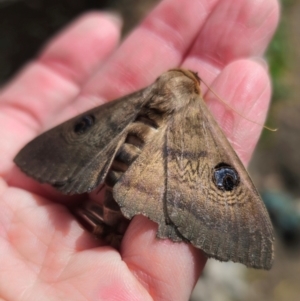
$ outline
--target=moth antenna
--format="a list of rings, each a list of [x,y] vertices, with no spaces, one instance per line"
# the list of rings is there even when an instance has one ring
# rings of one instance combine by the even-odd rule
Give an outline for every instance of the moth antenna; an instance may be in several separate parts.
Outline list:
[[[279,129],[275,128],[275,129],[262,124],[250,119],[246,117],[236,110],[220,97],[205,81],[201,78],[201,80],[208,89],[211,92],[226,106],[236,113],[237,114],[242,117],[248,121],[258,125],[270,131],[275,132]]]

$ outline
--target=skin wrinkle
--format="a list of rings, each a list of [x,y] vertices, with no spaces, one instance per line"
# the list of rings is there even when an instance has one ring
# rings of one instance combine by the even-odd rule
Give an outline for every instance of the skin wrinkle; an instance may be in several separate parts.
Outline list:
[[[148,273],[140,266],[134,263],[138,261],[139,260],[135,260],[136,256],[137,255],[130,255],[132,256],[127,256],[124,260],[125,263],[132,272],[139,282],[146,290],[148,293],[153,299],[153,300],[157,300],[156,296],[154,296],[152,292],[154,292],[158,291],[154,288],[152,289],[150,288],[154,287],[160,286],[160,283],[167,284],[166,282],[162,281],[159,279],[154,277]],[[165,267],[161,264],[159,265],[163,267],[164,269]],[[155,265],[159,264],[159,262],[156,262]]]
[[[123,296],[125,291],[126,296],[126,300],[153,300],[153,299],[149,290],[149,287],[145,288],[145,286],[142,281],[138,281],[142,279],[140,278],[138,279],[137,284],[134,288],[130,286],[132,280],[137,280],[137,276],[135,275],[134,271],[131,271],[130,278],[130,282],[125,280],[124,282],[123,278],[118,278],[118,281],[122,283],[120,286],[121,289],[118,292],[118,300],[124,300]],[[109,282],[112,284],[108,285],[113,289],[114,289],[114,279],[111,279],[113,280]],[[139,299],[140,296],[144,297],[142,298],[144,299]],[[126,264],[123,260],[122,263]]]
[[[79,89],[79,87],[81,83],[76,79],[76,75],[74,74],[78,73],[74,70],[70,70],[73,68],[66,66],[69,64],[64,64],[65,60],[61,58],[50,58],[52,57],[46,58],[42,57],[36,62],[39,64],[47,68],[60,77],[69,82],[73,82]]]
[[[242,73],[244,77],[239,78],[239,82],[235,91],[234,95],[229,98],[233,99],[237,99],[237,94],[241,89],[239,88],[241,85],[242,89],[245,85],[242,84],[246,81],[249,81],[248,78],[247,74]],[[244,119],[240,118],[236,118],[241,116],[234,116],[234,125],[230,130],[230,132],[235,132],[233,129],[238,127],[240,123]],[[247,95],[251,94],[251,92],[249,92],[253,90],[253,85],[252,85],[238,98],[247,98]],[[251,107],[248,109],[247,107],[247,115],[244,117],[248,118],[246,117],[252,114],[248,114],[253,110],[257,101],[251,103]],[[243,102],[244,105],[242,109],[241,108],[237,109],[237,112],[245,112],[246,110],[246,106],[249,105],[249,102]],[[224,113],[223,115],[224,117],[219,120],[221,120],[225,118],[227,119],[228,110],[230,110],[230,108],[228,108]],[[226,126],[226,119],[225,121],[220,123],[225,124],[223,128],[224,131],[227,132],[228,127]],[[238,139],[238,136],[235,136],[234,140]],[[238,115],[233,111],[232,110],[233,114]],[[267,88],[267,86],[264,90],[264,92]],[[263,91],[260,95],[264,93]],[[261,97],[259,96],[260,97],[256,99],[258,99]]]
[[[51,239],[47,239],[47,241],[44,241],[44,236],[39,236],[33,235],[36,236],[38,238],[39,242],[41,242],[45,245],[46,245],[48,244],[48,240],[51,241]],[[48,207],[52,208],[53,206],[53,204],[44,204],[40,205],[39,203],[38,212],[41,207]],[[29,208],[24,208],[24,211],[26,211],[26,216],[27,214],[27,209]],[[34,212],[37,208],[33,206],[32,206],[32,209],[35,209]],[[29,228],[27,229],[29,229],[31,233],[33,233]],[[55,234],[55,232],[53,229],[53,234]],[[61,206],[59,205],[55,204],[58,206]],[[47,249],[49,247],[48,245]]]
[[[91,62],[90,57],[93,61],[98,60],[99,53],[104,60],[116,46],[120,38],[120,32],[121,22],[120,24],[110,19],[110,16],[100,12],[88,12],[77,19],[71,26],[67,27],[50,41],[50,43],[46,44],[45,50],[38,59],[41,62],[48,65],[59,74],[70,79],[78,84],[82,84],[83,78],[88,76],[91,72]],[[65,43],[72,41],[78,49],[79,56],[80,58],[85,51],[88,44],[90,48],[88,63],[83,64],[82,60],[78,62],[68,47],[64,49]],[[93,39],[86,40],[87,33],[91,34]],[[68,40],[64,39],[66,32],[69,32]],[[74,40],[78,41],[82,40],[85,44],[74,42]],[[102,42],[105,41],[106,43],[103,50]],[[92,68],[95,69],[96,65]]]
[[[51,269],[51,264],[47,264],[47,260],[48,254],[55,254],[54,250],[52,250],[52,245],[50,244],[48,244],[48,248],[46,249],[44,253],[45,253],[44,259],[41,264],[41,268],[42,267],[39,271],[38,276],[40,276],[41,279],[43,279],[42,275],[43,271],[47,271],[47,270]],[[53,231],[52,236],[50,240],[51,241],[56,241],[53,238],[55,237],[56,233],[57,232]],[[59,274],[60,274],[63,272],[61,271]],[[52,259],[53,261],[53,256]],[[49,280],[48,278],[47,280]]]
[[[246,121],[251,123],[251,121],[238,119],[236,123],[235,121],[235,128],[237,128]],[[235,131],[234,138],[234,140],[239,141],[243,138],[244,135],[241,135]],[[256,107],[260,104],[258,103],[259,98],[257,98],[256,105],[251,106],[247,112],[247,114],[254,110],[255,112]],[[252,132],[253,127],[259,127],[263,128],[263,124],[261,125],[253,123],[251,129],[246,133],[244,133],[248,135],[251,130]],[[259,116],[258,114],[258,119],[260,119]]]
[[[34,266],[36,267],[41,266],[41,265],[32,261],[30,261],[30,256],[28,259],[27,256],[20,251],[20,248],[15,248],[15,252],[16,250],[17,252],[20,256],[20,258],[22,258],[26,259],[25,261],[28,268],[32,270],[34,272],[36,272],[36,270],[31,267],[30,263]],[[32,231],[29,227],[26,227],[26,230],[30,232],[28,233],[31,233],[34,237],[38,238]],[[8,241],[9,239],[9,235],[10,231],[8,229]],[[41,270],[39,269],[38,269],[39,271]],[[48,250],[48,247],[47,248]]]
[[[262,22],[262,23],[260,27],[257,28],[256,26],[247,26],[247,28],[252,30],[254,36],[258,36],[258,38],[252,43],[257,44],[262,44],[264,43],[259,43],[257,42],[264,41],[270,36],[274,33],[273,32],[271,29],[265,29],[265,31],[263,31],[264,35],[262,35],[262,28],[266,28],[267,27],[263,25],[269,22],[269,16]],[[273,12],[275,15],[275,11],[273,11],[270,15],[271,16]],[[254,32],[252,28],[256,29],[254,30]],[[264,52],[264,51],[265,50],[261,51]],[[271,17],[270,18],[271,20]],[[261,34],[258,34],[259,33]]]
[[[42,283],[42,285],[48,286],[46,287],[49,288],[50,292],[50,294],[55,293],[55,292],[57,289],[53,286],[59,283],[61,283],[61,281],[57,281],[59,282],[51,282],[50,284],[46,284]],[[79,288],[79,287],[74,284],[73,286],[72,284],[72,289],[76,291],[78,294],[79,295],[85,299],[83,300],[89,300],[88,297],[83,294]],[[64,295],[66,296],[67,294],[68,293],[64,291],[63,294]],[[69,280],[75,277],[71,277],[65,280]],[[32,299],[27,299],[30,300]]]
[[[144,287],[149,295],[154,300],[160,300],[160,290],[157,290],[156,287],[165,286],[170,287],[170,291],[172,291],[172,289],[168,283],[167,282],[154,277],[144,271],[140,271],[142,270],[140,268],[138,273],[137,270],[134,274],[138,280]],[[168,300],[164,298],[163,298],[162,300]]]
[[[51,246],[52,245],[48,245],[48,247],[46,242],[43,242],[43,237],[38,237],[33,233],[35,232],[31,230],[30,227],[26,227],[26,228],[31,234],[37,238],[39,242],[44,244],[47,247],[45,251],[45,259],[47,256],[49,250],[50,252]],[[46,261],[44,260],[40,263],[36,263],[32,262],[35,266],[43,266],[43,263]],[[39,269],[38,275],[40,275],[42,272],[43,271]],[[55,235],[55,231],[53,231],[53,233],[52,237],[56,236]],[[25,258],[20,252],[19,254],[24,258]],[[26,212],[28,208],[24,208],[24,209]],[[49,267],[45,265],[47,269]],[[22,209],[20,215],[21,214],[23,210]],[[45,206],[48,206],[46,203]],[[50,242],[52,239],[51,237]],[[17,216],[16,213],[15,216]]]
[[[117,76],[113,76],[115,81],[114,85],[121,88],[122,89],[118,88],[120,92],[118,97],[128,94],[128,90],[132,92],[138,89],[143,88],[143,84],[142,83],[146,81],[147,76],[140,70],[139,65],[141,64],[136,63],[135,66],[139,70],[133,70],[128,68],[127,64],[121,63],[117,61],[116,64],[112,63],[111,66],[116,66],[115,68],[111,68],[118,70],[118,72]],[[139,72],[139,77],[135,77],[135,72]],[[98,90],[97,92],[97,97],[101,97],[101,94],[98,94]],[[111,99],[109,96],[107,99]]]
[[[72,286],[72,288],[76,290],[76,292],[78,292],[84,299],[88,301],[89,300],[88,296],[84,296],[86,295],[81,291],[77,285],[75,285],[75,282]],[[78,275],[74,275],[73,277],[66,278],[62,281],[54,282],[49,286],[53,286],[55,284],[63,282],[67,280],[69,280],[76,277]],[[56,290],[55,287],[54,290]]]
[[[80,87],[79,83],[75,80],[65,76],[63,74],[59,73],[49,65],[44,63],[42,60],[38,60],[33,63],[32,62],[32,66],[37,67],[39,67],[47,72],[47,77],[54,77],[56,79],[63,80],[61,81],[67,83],[67,85],[73,87],[75,91],[76,90],[79,91]]]
[[[77,277],[78,275],[82,275],[82,272],[77,272],[76,274],[73,270],[72,275],[66,276],[64,277],[63,275],[66,270],[67,270],[68,266],[69,263],[70,265],[70,261],[69,260],[62,270],[60,274],[61,275],[58,275],[57,279],[50,281],[53,283],[51,284],[64,282]]]
[[[72,99],[73,98],[78,94],[80,90],[80,86],[74,79],[68,78],[62,73],[61,72],[57,73],[55,69],[53,69],[51,65],[46,65],[41,61],[39,62],[38,60],[38,64],[39,64],[43,67],[44,67],[49,71],[56,77],[58,77],[58,78],[66,81],[68,85],[72,85],[74,87],[74,91],[78,91],[76,93],[76,95],[72,95]],[[44,128],[45,130],[45,127],[42,127],[43,123],[40,119],[39,121],[40,125],[40,128]],[[48,123],[44,121],[44,125]]]
[[[13,104],[4,105],[6,106],[2,108],[0,103],[0,110],[1,114],[2,114],[9,119],[9,117],[13,119],[17,119],[19,123],[19,127],[22,127],[22,125],[29,130],[29,132],[34,133],[34,135],[38,135],[40,132],[40,130],[38,130],[40,126],[40,125],[36,119],[35,120],[33,113],[32,115],[28,109],[28,113],[26,108],[25,112],[23,112],[23,108],[22,108]],[[1,177],[6,178],[4,177],[6,176],[1,174]],[[1,120],[1,115],[0,118]]]
[[[27,104],[27,101],[23,102],[19,101],[13,102],[11,104],[9,96],[5,101],[5,90],[9,91],[11,87],[9,86],[4,90],[3,89],[0,96],[1,98],[0,106],[6,107],[10,107],[20,112],[24,111],[26,116],[27,114],[32,121],[32,126],[35,130],[36,133],[40,133],[41,129],[45,129],[45,117],[43,113],[39,118],[40,113],[35,110],[30,109]],[[24,72],[20,76],[26,76],[26,72],[27,73],[32,70],[36,72],[37,69],[39,72],[43,72],[43,77],[47,80],[50,78],[55,80],[56,82],[60,82],[66,87],[68,87],[68,91],[72,91],[76,93],[72,97],[72,98],[76,96],[80,88],[75,82],[68,80],[63,76],[52,69],[48,66],[42,63],[37,61],[38,62],[33,63],[27,68],[23,70]],[[35,129],[33,124],[37,124],[36,125]],[[43,107],[43,104],[40,106]],[[11,84],[14,85],[14,83]],[[0,109],[3,110],[3,108]]]
[[[243,146],[239,145],[241,144],[234,143],[234,144],[236,147],[236,151],[239,155],[239,157],[245,166],[247,166],[249,162],[250,158],[249,157],[244,150]]]
[[[11,217],[9,217],[10,222],[11,221],[14,211],[10,205],[10,203],[6,202],[4,197],[3,196],[5,195],[5,191],[1,194],[1,198],[3,202],[4,204],[5,202],[5,207],[12,212],[9,213],[11,213]],[[6,235],[4,236],[0,236],[6,239],[7,241],[8,239],[8,238],[7,234],[9,230],[9,228],[5,228],[6,224],[10,224],[11,223],[4,221],[1,217],[0,221],[4,223],[1,223],[2,228],[6,230]]]
[[[83,297],[86,301],[90,301],[89,300],[88,296],[85,296],[83,292],[80,290],[78,286],[72,285],[72,287],[77,291],[75,292],[79,293],[79,295]]]
[[[37,265],[29,261],[25,260],[25,263],[24,263],[27,268],[34,274],[37,271],[34,269],[34,265],[35,266]],[[24,258],[27,259],[23,256],[21,256],[23,255],[19,252],[15,250],[13,250],[14,253],[18,253],[16,254],[17,257],[17,254],[19,254],[18,259],[20,259]]]
[[[243,22],[238,20],[239,18],[235,17],[237,18],[231,18],[229,19],[227,24],[231,24],[231,26],[227,25],[226,28],[226,33],[225,31],[221,37],[220,35],[220,40],[216,42],[215,48],[220,50],[215,53],[220,53],[219,58],[217,61],[218,65],[224,66],[231,62],[232,61],[236,60],[238,56],[241,56],[241,54],[237,55],[233,55],[233,52],[226,56],[229,56],[230,60],[228,58],[224,58],[224,43],[228,46],[226,42],[224,42],[225,39],[225,41],[230,37],[234,40],[237,33],[237,32],[241,33],[242,32],[248,32],[244,30],[247,29],[247,28]],[[241,38],[246,39],[248,39],[243,44],[252,45],[250,41],[250,37],[246,34],[247,35],[239,35],[239,41]],[[230,35],[231,32],[234,32],[236,34],[234,36]],[[231,50],[233,51],[236,49],[232,48]],[[241,50],[237,48],[238,52]],[[228,48],[225,48],[226,52]],[[238,16],[238,11],[237,14]]]
[[[201,60],[206,62],[204,63],[211,65],[210,67],[213,66],[216,71],[217,69],[219,74],[221,72],[223,67],[227,65],[227,63],[226,63],[221,60],[221,61],[216,58],[216,55],[209,52],[206,52],[205,55],[201,55],[201,58],[200,55],[195,55],[195,57],[200,59]],[[214,73],[214,77],[216,76]]]
[[[132,262],[128,263],[127,260],[124,260],[128,268],[132,273],[134,277],[138,280],[138,284],[142,286],[145,290],[148,295],[154,300],[155,300],[152,291],[153,293],[153,289],[151,289],[151,287],[150,283],[154,282],[154,278],[148,273],[145,272],[144,269],[143,269]],[[148,280],[151,279],[151,281]]]
[[[129,70],[127,63],[119,60],[115,60],[117,61],[110,62],[110,68],[106,71],[107,75],[106,78],[113,78],[114,86],[118,88],[113,90],[117,90],[117,96],[115,96],[116,93],[111,90],[109,94],[107,92],[99,91],[98,89],[90,91],[90,89],[84,89],[79,96],[79,100],[81,97],[88,98],[92,98],[97,99],[104,100],[104,102],[118,98],[137,90],[145,86],[143,83],[147,81],[148,71],[139,70],[140,66],[137,64],[134,65],[134,69],[130,68]],[[136,73],[140,73],[139,77],[134,76]],[[115,70],[119,70],[117,74],[114,74]],[[78,98],[76,101],[76,106],[78,103]],[[95,106],[99,106],[98,102]]]
[[[251,43],[253,46],[253,48],[257,48],[253,45],[261,45],[266,43],[262,43],[262,41],[264,41],[268,40],[271,35],[272,37],[273,31],[273,30],[267,26],[265,24],[269,22],[273,19],[272,17],[277,14],[277,7],[275,10],[275,8],[271,10],[270,11],[264,18],[261,18],[262,22],[261,22],[259,27],[258,28],[255,23],[251,27],[251,24],[247,23],[245,24],[247,29],[251,29],[253,32],[253,36],[257,36],[257,39],[256,39]],[[266,47],[260,51],[260,54],[263,54],[267,46],[267,44]],[[265,30],[263,31],[262,32],[262,27]],[[252,29],[254,28],[255,30]]]
[[[21,293],[21,300],[31,300],[31,294],[32,296],[35,289],[34,288],[38,282],[36,281],[34,281],[29,287],[29,285],[25,287],[23,291]],[[27,297],[26,294],[29,289],[32,291],[30,292],[29,290],[29,294]],[[27,299],[24,299],[25,298]]]
[[[64,267],[61,272],[59,276],[58,276],[56,280],[52,280],[50,284],[45,284],[45,285],[50,287],[50,288],[57,284],[62,284],[62,283],[74,278],[74,280],[77,276],[82,274],[83,273],[78,273],[76,274],[73,272],[72,276],[67,277],[60,279],[59,279],[62,275],[65,270],[66,270],[69,263],[69,261]],[[86,296],[84,294],[75,283],[73,285],[72,283],[72,288],[76,290],[85,300],[89,300],[90,299]],[[55,291],[58,289],[54,288],[54,292]],[[49,281],[49,279],[46,280]]]
[[[213,60],[210,56],[211,51],[205,51],[205,49],[202,49],[204,47],[199,47],[203,50],[201,51],[204,52],[204,56],[202,53],[202,57],[207,59],[214,64],[216,64],[217,61],[217,66],[222,66],[225,64],[221,61],[216,59],[214,56]],[[246,45],[253,45],[253,42],[249,43],[249,39],[251,38],[251,40],[252,40],[254,36],[251,31],[251,35],[243,35],[241,38],[245,39],[246,37],[248,41],[248,44]],[[241,22],[235,21],[239,24],[240,22],[241,26],[241,29],[246,28],[248,27],[246,26]],[[263,24],[259,24],[259,30],[260,30],[265,27],[262,26],[266,23],[261,23]],[[231,31],[226,24],[226,32],[231,32]],[[236,56],[231,58],[231,61],[235,60],[237,58]],[[258,53],[262,53],[265,49],[267,47],[265,47]],[[249,14],[249,12],[245,12],[246,16],[250,15]],[[224,40],[226,35],[227,34],[222,34]],[[218,43],[220,46],[220,39],[219,42],[214,42],[214,44]],[[275,9],[273,9],[274,13],[275,14],[277,10]],[[269,32],[272,33],[272,31],[273,30],[269,29]],[[225,45],[227,45],[228,44],[225,39]],[[263,19],[264,22],[268,21],[268,20]],[[264,39],[265,41],[269,39],[270,35],[269,35],[268,39]],[[233,28],[237,28],[235,24]],[[253,52],[256,48],[254,48],[251,53]],[[220,57],[222,58],[223,51]],[[256,11],[259,9],[257,8],[254,10]],[[221,48],[223,47],[217,47],[217,49]],[[249,50],[247,50],[247,55],[249,52]],[[229,10],[229,6],[225,6],[228,8]],[[241,58],[243,56],[245,56],[241,54]],[[222,16],[224,15],[222,11]],[[269,20],[269,21],[270,22],[273,19]],[[211,48],[211,45],[208,46]],[[250,17],[247,19],[251,19]],[[216,8],[219,9],[219,7]],[[244,45],[246,43],[245,41]],[[227,64],[229,62],[228,60]],[[247,32],[249,31],[248,29]],[[223,45],[222,43],[221,46]]]
[[[143,24],[142,25],[142,29],[146,31],[149,34],[156,38],[156,40],[162,42],[162,46],[166,46],[173,52],[174,52],[180,56],[181,49],[184,49],[184,37],[174,28],[170,26],[170,24],[164,20],[163,20],[156,18],[155,22],[157,23],[156,26],[161,27],[165,27],[172,38],[168,39],[168,41],[166,41],[162,35],[157,31],[153,31],[153,29],[149,27],[148,21]]]
[[[260,94],[256,97],[256,101],[252,102],[251,101],[251,105],[247,111],[249,116],[252,111],[252,110],[256,108],[258,104],[260,99],[261,99],[265,92],[269,90],[268,87],[270,85],[265,85],[263,89],[261,90]],[[258,113],[261,113],[261,110],[259,110]]]
[[[233,101],[231,100],[240,99],[247,99],[247,96],[251,94],[251,90],[252,84],[251,87],[248,83],[248,85],[243,84],[246,82],[247,84],[249,81],[249,77],[247,73],[242,72],[238,78],[236,78],[235,85],[234,93],[230,96],[231,99],[230,103]],[[240,101],[238,102],[234,101],[233,105],[237,107],[238,104],[239,106],[238,110],[239,110],[242,112],[244,112],[246,108],[246,107],[249,103],[250,102]],[[244,106],[240,107],[240,103],[244,104],[242,105]],[[237,118],[236,117],[235,115],[235,121]],[[240,91],[242,91],[242,95],[241,93]],[[231,109],[229,108],[228,108],[229,110]],[[234,110],[233,113],[235,113]],[[247,86],[247,90],[246,88]]]
[[[219,0],[215,1],[214,4],[211,4],[212,1],[210,0],[206,1],[198,0],[198,4],[200,7],[201,12],[203,9],[203,15],[207,15],[207,16],[206,20],[207,19],[215,8]],[[205,1],[206,5],[205,7],[204,3]],[[208,10],[209,5],[210,7]]]
[[[249,105],[249,101],[245,103],[244,109],[241,110],[241,111],[246,113],[245,117],[248,118],[250,118],[247,116],[252,116],[252,114],[251,114],[257,107],[260,103],[260,99],[264,99],[262,97],[267,90],[268,92],[268,85],[266,85],[262,90],[258,96],[257,96],[255,101],[250,102],[250,107]],[[239,128],[241,123],[246,122],[244,121],[252,122],[242,118],[236,119],[235,117],[235,128]],[[246,95],[245,98],[247,98],[247,95],[251,94],[251,92],[248,92],[253,90],[253,86],[250,86],[244,94]],[[237,133],[236,131],[232,131],[235,133],[234,140],[241,140],[241,138]],[[258,125],[253,123],[253,126],[260,126]],[[258,115],[261,111],[259,109]],[[242,84],[241,82],[241,86],[243,86]],[[245,107],[247,104],[247,108]],[[241,154],[240,151],[239,154]],[[257,118],[260,119],[262,118]]]
[[[268,22],[273,19],[274,15],[276,18],[276,16],[278,12],[278,7],[276,6],[275,8],[272,4],[272,8],[274,9],[268,10],[269,11],[262,16],[257,16],[257,14],[256,13],[256,18],[248,18],[248,22],[246,24],[248,28],[253,29],[257,29],[253,31],[255,34],[263,28],[267,31],[266,32],[273,34],[273,31],[267,26],[265,26],[266,22]],[[266,11],[264,10],[255,10],[259,12],[259,13],[264,12]],[[263,0],[262,3],[266,4],[266,1]],[[277,3],[278,3],[277,0],[273,1]],[[261,24],[260,25],[258,28],[257,24]],[[269,4],[270,2],[270,1],[268,2]]]
[[[184,36],[183,38],[184,32],[180,36],[178,28],[176,28],[177,24],[173,22],[172,26],[171,24],[170,26],[170,20],[166,19],[158,19],[162,16],[157,16],[154,20],[150,23],[154,24],[155,22],[159,23],[155,26],[161,27],[161,25],[168,29],[168,34],[169,32],[168,38],[167,45],[169,45],[170,49],[176,50],[176,52],[185,48],[183,47],[176,47],[176,45],[183,45],[182,41],[186,38]],[[197,1],[197,6],[199,6],[199,10],[197,7],[197,11],[201,11],[202,12],[201,16],[200,14],[196,14],[197,18],[202,19],[202,24],[205,23],[209,16],[210,15],[208,8],[204,6],[204,5],[203,1]],[[154,34],[163,41],[163,44],[166,44],[166,39],[159,33],[162,31],[153,31]],[[212,1],[208,1],[206,6],[211,6],[210,11],[212,11],[215,6],[218,2],[219,1],[215,1],[215,3],[211,4]],[[149,18],[147,18],[142,26],[148,27],[148,30],[152,31],[149,25]],[[192,40],[190,44],[191,45],[193,45],[193,40],[198,36],[199,32],[198,30],[194,35],[195,37],[190,40]],[[170,38],[170,32],[172,37],[177,37],[176,42],[177,40],[177,43],[171,39]],[[201,18],[201,17],[206,15],[206,18]],[[176,9],[178,9],[178,10],[182,7]],[[170,40],[172,40],[171,44]],[[199,27],[200,29],[200,24]]]
[[[32,122],[29,122],[25,123],[24,118],[18,119],[18,123],[19,122],[25,125],[23,126],[30,127],[31,131],[34,131],[36,135],[40,133],[40,129],[41,129],[44,123],[38,116],[39,115],[35,113],[30,109],[28,108],[26,102],[25,104],[17,103],[11,103],[9,102],[4,104],[6,105],[2,107],[0,103],[0,108],[1,112],[7,111],[6,112],[6,114],[12,111],[13,113],[12,117],[15,118],[16,111],[20,113],[24,116],[29,118]]]

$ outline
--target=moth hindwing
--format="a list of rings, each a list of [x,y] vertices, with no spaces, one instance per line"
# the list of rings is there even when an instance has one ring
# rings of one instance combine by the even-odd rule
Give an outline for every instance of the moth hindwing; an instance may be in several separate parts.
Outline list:
[[[150,86],[142,90],[86,112],[44,133],[26,145],[15,158],[15,162],[25,173],[39,181],[51,184],[65,193],[78,193],[89,192],[103,182],[108,191],[103,210],[113,207],[128,219],[138,214],[143,214],[158,224],[158,237],[170,239],[174,241],[188,241],[211,257],[224,261],[240,262],[249,267],[271,269],[274,255],[273,244],[274,240],[272,225],[264,205],[246,170],[209,111],[201,97],[199,78],[194,72],[182,69],[173,69],[163,74]],[[106,224],[115,229],[120,221],[115,215],[103,214],[98,223]]]

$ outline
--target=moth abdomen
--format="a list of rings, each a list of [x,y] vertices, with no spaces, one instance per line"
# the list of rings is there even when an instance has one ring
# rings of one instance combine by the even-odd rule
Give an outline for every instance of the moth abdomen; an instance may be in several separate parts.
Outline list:
[[[122,238],[128,226],[129,222],[122,214],[117,203],[113,199],[111,190],[107,188],[105,195],[105,202],[101,204],[90,200],[85,202],[82,206],[76,208],[73,212],[78,219],[81,223],[88,231],[92,233],[97,237],[101,237],[112,246],[116,248],[119,248]]]
[[[138,156],[141,152],[141,149],[132,144],[128,143],[124,143],[117,154],[115,159],[128,165],[128,166],[134,162],[134,161]]]
[[[144,146],[144,141],[140,135],[138,135],[135,133],[129,133],[126,138],[125,143],[133,145],[140,149]]]
[[[123,223],[124,217],[120,210],[119,206],[114,199],[112,193],[112,189],[110,188],[106,188],[104,201],[103,206],[103,221],[108,225],[114,228],[119,233],[124,233],[126,229],[123,229],[122,225]]]
[[[111,236],[105,235],[107,241],[110,237],[114,237],[114,232],[117,236],[124,233],[130,221],[124,217],[117,202],[116,201],[113,196],[113,188],[118,181],[138,157],[142,152],[144,146],[157,132],[159,121],[159,116],[148,109],[148,114],[143,113],[138,115],[135,121],[130,126],[123,144],[120,147],[110,167],[105,179],[105,184],[106,190],[103,205],[103,214],[99,217],[100,221],[107,225],[111,228]]]
[[[125,173],[128,168],[128,164],[125,163],[127,162],[124,162],[115,158],[115,159],[112,164],[111,167],[111,169],[115,171]]]
[[[105,182],[106,186],[110,187],[112,188],[117,182],[123,174],[123,172],[117,171],[111,169],[108,173],[106,177]]]
[[[145,144],[152,136],[156,134],[157,130],[157,123],[151,118],[149,118],[143,114],[138,116],[137,120],[131,124],[124,142],[121,146],[116,155],[109,171],[106,177],[105,183],[110,187],[113,187],[123,174],[128,168],[136,159],[140,154]]]

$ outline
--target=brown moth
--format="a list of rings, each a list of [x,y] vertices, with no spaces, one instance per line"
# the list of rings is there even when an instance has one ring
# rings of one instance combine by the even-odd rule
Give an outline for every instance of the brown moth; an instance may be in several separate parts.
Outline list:
[[[99,184],[104,183],[106,190],[104,202],[100,207],[89,203],[79,214],[90,224],[95,232],[105,235],[114,232],[122,236],[130,219],[136,215],[142,214],[158,224],[157,237],[188,242],[204,251],[208,256],[223,261],[239,262],[249,267],[271,269],[274,255],[273,241],[273,229],[266,209],[246,170],[206,106],[201,96],[199,77],[194,72],[181,69],[174,69],[162,74],[153,84],[142,90],[90,110],[44,133],[26,145],[15,158],[16,164],[28,175],[41,182],[49,183],[66,194],[78,194],[94,190]]]

